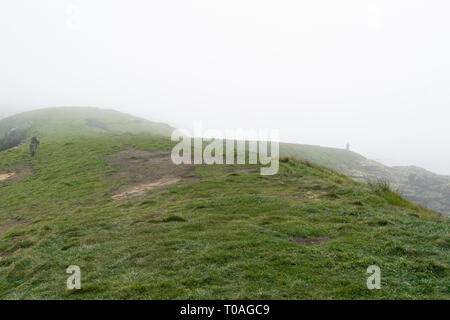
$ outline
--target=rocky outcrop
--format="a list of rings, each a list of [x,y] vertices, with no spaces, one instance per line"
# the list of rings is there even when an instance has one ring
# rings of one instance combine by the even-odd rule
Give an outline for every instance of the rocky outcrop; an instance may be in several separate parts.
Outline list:
[[[400,193],[406,198],[422,206],[442,214],[446,216],[450,216],[450,176],[438,175],[421,168],[413,166],[405,166],[389,167],[374,161],[368,160],[363,160],[357,168],[341,168],[343,173],[356,180],[365,181],[384,180],[389,182],[394,189]]]

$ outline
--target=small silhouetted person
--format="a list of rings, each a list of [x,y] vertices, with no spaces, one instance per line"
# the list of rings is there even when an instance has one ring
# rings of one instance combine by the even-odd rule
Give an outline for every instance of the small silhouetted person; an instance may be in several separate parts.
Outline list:
[[[38,146],[40,143],[39,139],[38,138],[34,136],[35,137],[32,137],[30,144],[30,157],[34,157],[37,151]]]
[[[350,145],[351,144],[347,143],[346,148],[347,151],[350,151]]]

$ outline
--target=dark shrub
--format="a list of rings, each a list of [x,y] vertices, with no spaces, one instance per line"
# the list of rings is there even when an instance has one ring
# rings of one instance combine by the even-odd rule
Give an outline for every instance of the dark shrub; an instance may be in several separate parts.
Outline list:
[[[11,128],[5,135],[3,139],[0,139],[0,151],[6,150],[17,146],[23,142],[26,138],[27,134],[27,130],[23,129]]]

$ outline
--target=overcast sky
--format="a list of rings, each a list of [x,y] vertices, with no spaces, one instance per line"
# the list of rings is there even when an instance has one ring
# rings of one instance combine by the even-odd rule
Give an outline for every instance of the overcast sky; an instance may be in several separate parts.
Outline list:
[[[343,148],[348,141],[353,150],[388,164],[418,165],[438,173],[450,174],[450,0],[297,0],[293,1],[277,0],[202,0],[127,1],[97,0],[9,0],[0,2],[0,117],[26,110],[54,106],[95,106],[115,109],[182,127],[191,128],[195,120],[202,120],[205,128],[272,128],[280,130],[281,140],[285,141]]]

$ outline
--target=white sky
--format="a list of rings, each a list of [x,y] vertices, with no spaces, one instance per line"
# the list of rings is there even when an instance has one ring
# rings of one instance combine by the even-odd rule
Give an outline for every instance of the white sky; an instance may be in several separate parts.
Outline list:
[[[282,141],[342,147],[349,141],[353,150],[389,164],[418,165],[439,173],[450,174],[450,1],[446,0],[297,0],[293,1],[277,0],[202,0],[127,1],[97,0],[2,0],[0,4],[0,117],[35,108],[55,106],[93,106],[112,108],[190,129],[195,120],[202,120],[204,128],[279,128]]]

